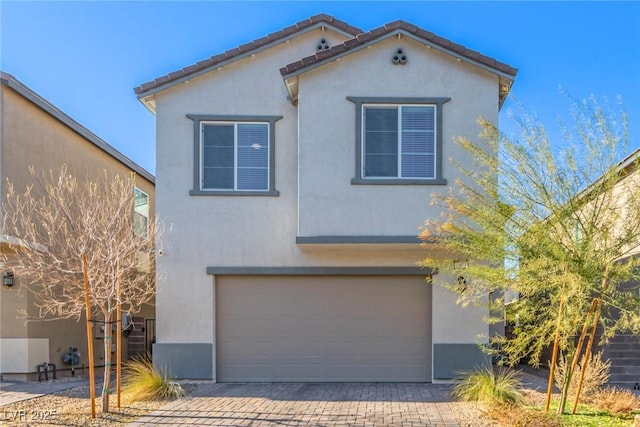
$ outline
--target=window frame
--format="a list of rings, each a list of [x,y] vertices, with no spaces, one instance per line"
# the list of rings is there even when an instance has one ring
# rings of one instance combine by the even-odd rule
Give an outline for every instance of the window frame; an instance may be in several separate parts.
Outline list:
[[[194,153],[193,174],[193,186],[189,194],[195,196],[278,196],[279,192],[275,188],[275,122],[283,118],[280,116],[259,116],[237,115],[215,115],[187,114],[186,117],[192,120],[194,137],[193,148]],[[203,163],[203,143],[202,138],[204,126],[208,124],[234,125],[234,152],[237,152],[237,142],[236,133],[238,124],[266,124],[268,128],[268,137],[269,149],[267,166],[268,170],[268,188],[264,190],[220,189],[210,189],[204,188],[203,175],[204,170]],[[236,186],[237,166],[237,156],[234,162],[234,186]]]
[[[149,233],[150,209],[150,195],[135,185],[134,190],[134,213],[133,211],[134,219],[134,233],[136,233],[135,224],[136,224],[135,219],[135,215],[137,214],[147,219],[145,224],[146,228],[143,237],[148,237]],[[136,197],[136,192],[138,192],[145,196],[146,198],[147,213],[146,215],[136,210],[137,207],[135,203]]]
[[[427,98],[403,97],[356,97],[350,96],[346,98],[355,104],[356,108],[355,132],[356,164],[355,176],[350,182],[355,185],[446,185],[448,181],[443,177],[442,164],[442,128],[443,104],[451,100],[450,98],[440,97]],[[435,178],[375,177],[364,177],[365,154],[364,145],[365,141],[364,116],[366,106],[381,107],[394,107],[399,109],[403,106],[433,106],[435,110],[435,156],[434,160]],[[401,162],[401,131],[398,138],[398,161]],[[397,126],[401,130],[401,122]],[[399,119],[401,115],[399,110]]]

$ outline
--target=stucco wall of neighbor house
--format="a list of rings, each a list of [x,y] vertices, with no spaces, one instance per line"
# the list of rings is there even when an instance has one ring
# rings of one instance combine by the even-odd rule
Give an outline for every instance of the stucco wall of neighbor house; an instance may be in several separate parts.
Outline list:
[[[626,206],[625,211],[621,214],[631,216],[639,214],[630,210],[638,207],[638,202],[632,203],[634,202],[628,201],[632,194],[637,194],[638,188],[640,188],[640,168],[638,168],[616,185],[615,190],[614,197],[620,205]],[[631,245],[626,249],[630,255],[627,256],[636,256],[640,255],[640,237],[639,235],[635,245]]]
[[[88,141],[83,137],[11,89],[2,85],[3,99],[2,123],[3,127],[2,152],[2,163],[1,170],[4,178],[8,178],[14,183],[16,190],[20,191],[33,182],[28,171],[29,166],[33,166],[36,172],[53,170],[55,174],[63,164],[67,164],[70,172],[72,172],[80,179],[97,176],[103,170],[125,174],[130,169]],[[139,176],[136,180],[136,185],[150,196],[151,216],[154,209],[154,185]]]
[[[407,37],[398,39],[394,37],[299,76],[299,165],[300,169],[299,194],[299,236],[347,235],[416,235],[424,220],[439,215],[438,207],[429,205],[431,194],[447,194],[449,186],[443,185],[350,185],[351,179],[356,176],[355,141],[356,135],[356,106],[346,97],[452,98],[442,107],[443,176],[451,186],[460,175],[448,158],[465,165],[471,162],[470,157],[453,142],[454,138],[460,136],[475,138],[479,131],[476,120],[481,116],[495,123],[497,119],[498,87],[496,76],[470,64],[458,62],[453,56],[447,55]],[[402,48],[408,58],[406,65],[394,65],[391,59],[397,48]]]
[[[32,372],[37,364],[45,363],[49,361],[49,346],[48,339],[44,338],[3,338],[0,338],[0,371],[5,379],[11,378],[22,379],[27,379],[18,375],[27,372]]]
[[[3,141],[6,139],[5,134],[5,120],[3,112],[6,110],[8,102],[6,99],[5,89],[0,83],[0,177],[4,177],[3,160],[4,156]],[[4,183],[0,183],[0,200],[5,200],[5,192]],[[0,250],[2,249],[0,246]]]
[[[112,173],[127,174],[130,169],[26,98],[4,84],[0,86],[2,102],[2,140],[0,145],[2,181],[0,185],[4,193],[7,178],[14,184],[16,191],[21,192],[34,182],[27,169],[32,165],[38,173],[50,171],[57,173],[63,164],[67,164],[70,172],[82,180],[86,177],[98,178],[104,169]],[[81,354],[81,363],[87,361],[87,346],[84,322],[72,320],[43,321],[35,320],[26,321],[20,310],[27,311],[32,318],[37,317],[37,310],[33,303],[33,297],[24,289],[20,289],[21,278],[17,275],[15,279],[16,284],[12,289],[0,288],[0,338],[47,338],[49,361],[63,369],[62,356],[72,346],[77,347]],[[154,184],[137,175],[136,186],[149,195],[149,216],[153,217],[155,210],[155,191]],[[98,341],[96,345],[96,364],[100,364],[103,351]],[[154,318],[154,308],[149,306],[144,308],[143,316]],[[35,372],[35,363],[28,363],[26,372]],[[5,366],[0,366],[0,371],[6,371]],[[0,250],[8,250],[5,245]],[[39,364],[48,360],[38,360]],[[126,345],[123,353],[126,358]]]
[[[20,282],[19,278],[14,278],[14,287],[10,288],[0,285],[0,337],[5,338],[12,338],[27,337],[26,313],[28,296],[24,290],[20,291]],[[4,274],[4,268],[0,272],[0,276]]]

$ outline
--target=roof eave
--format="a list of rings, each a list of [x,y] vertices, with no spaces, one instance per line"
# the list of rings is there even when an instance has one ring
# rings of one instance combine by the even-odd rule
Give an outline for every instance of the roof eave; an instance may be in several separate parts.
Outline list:
[[[507,79],[499,77],[498,83],[499,87],[498,100],[499,98],[498,107],[498,111],[500,111],[504,103],[508,97],[510,93],[514,80],[515,76],[511,79]]]
[[[155,117],[156,113],[156,104],[155,95],[151,95],[147,96],[138,96],[138,100],[152,113]]]
[[[640,147],[634,151],[628,156],[620,162],[619,167],[621,170],[626,169],[630,172],[634,171],[640,167]]]
[[[1,83],[14,91],[63,124],[121,163],[148,181],[155,185],[155,177],[149,172],[89,130],[22,83],[10,74],[2,72],[0,72],[0,79]]]
[[[408,37],[424,45],[429,48],[432,48],[452,56],[461,62],[465,62],[476,66],[496,75],[502,80],[508,83],[507,91],[504,94],[501,89],[499,104],[500,109],[512,86],[517,70],[513,75],[481,63],[419,37],[402,29],[398,29],[381,35],[361,44],[334,55],[329,56],[314,63],[300,68],[289,73],[284,72],[282,76],[287,86],[289,80],[307,72],[323,66],[332,62],[337,62],[343,57],[366,48],[388,38],[395,37],[399,35]],[[292,99],[297,98],[297,94],[290,94]],[[286,65],[280,71],[286,70]]]
[[[288,37],[274,40],[271,42],[256,48],[231,57],[229,59],[218,62],[206,67],[189,73],[174,79],[169,80],[150,89],[138,92],[136,87],[136,94],[139,99],[148,97],[157,93],[163,91],[180,83],[188,82],[192,79],[208,73],[214,70],[220,70],[226,66],[269,49],[274,46],[280,44],[290,41],[292,37],[296,37],[307,33],[319,28],[328,28],[346,37],[353,38],[353,34],[334,26],[328,22],[321,21],[311,25],[292,34]],[[189,67],[179,70],[182,71]]]

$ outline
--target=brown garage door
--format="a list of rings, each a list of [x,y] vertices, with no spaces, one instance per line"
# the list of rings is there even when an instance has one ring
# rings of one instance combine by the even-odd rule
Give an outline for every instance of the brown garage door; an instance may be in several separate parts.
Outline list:
[[[266,381],[366,381],[385,382],[408,381],[422,382],[431,380],[431,290],[422,277],[408,276],[355,277],[351,276],[216,276],[216,350],[217,380],[223,382]]]

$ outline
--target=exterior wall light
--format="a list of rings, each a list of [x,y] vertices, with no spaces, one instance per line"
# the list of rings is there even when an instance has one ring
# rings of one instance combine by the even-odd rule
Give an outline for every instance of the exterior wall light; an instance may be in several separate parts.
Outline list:
[[[453,261],[453,267],[455,270],[459,270],[466,269],[468,266],[468,262],[466,261]]]
[[[3,275],[2,282],[3,286],[10,288],[14,286],[14,274],[12,271],[8,271]]]

